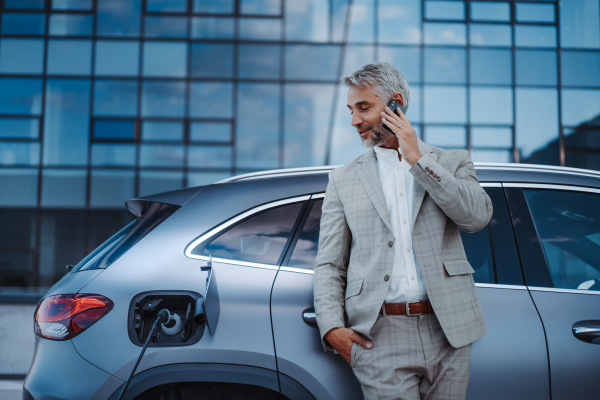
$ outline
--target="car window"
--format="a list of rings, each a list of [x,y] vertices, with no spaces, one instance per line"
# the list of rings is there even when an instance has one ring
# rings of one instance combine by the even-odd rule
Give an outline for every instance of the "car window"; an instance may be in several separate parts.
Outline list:
[[[473,278],[476,283],[495,283],[494,268],[490,241],[489,224],[481,230],[475,233],[460,232],[467,258],[469,262],[474,270]]]
[[[201,251],[202,255],[233,260],[251,262],[264,264],[277,265],[287,242],[292,233],[295,222],[304,203],[293,203],[264,211],[253,215],[230,228],[212,241]],[[198,247],[193,250],[191,254],[198,254]]]
[[[545,255],[554,287],[567,289],[600,290],[600,195],[590,193],[554,190],[542,190],[524,189],[529,206]]]
[[[319,234],[323,200],[322,199],[314,202],[314,203],[295,246],[294,250],[287,265],[287,267],[311,270],[314,269],[318,246]]]

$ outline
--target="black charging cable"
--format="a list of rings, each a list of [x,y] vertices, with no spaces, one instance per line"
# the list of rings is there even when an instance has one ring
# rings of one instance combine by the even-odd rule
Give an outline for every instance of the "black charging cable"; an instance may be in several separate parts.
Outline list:
[[[157,328],[159,323],[166,320],[168,324],[170,318],[170,314],[168,310],[164,309],[159,312],[145,343],[133,369],[122,390],[118,398],[118,400],[122,399],[126,390],[127,389],[134,374],[145,352],[147,347]]]

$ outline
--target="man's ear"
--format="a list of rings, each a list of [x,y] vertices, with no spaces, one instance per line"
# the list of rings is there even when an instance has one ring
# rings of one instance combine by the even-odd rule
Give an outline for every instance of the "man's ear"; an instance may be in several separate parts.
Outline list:
[[[392,99],[396,101],[398,103],[404,107],[404,102],[402,94],[399,92],[395,92],[392,97]]]

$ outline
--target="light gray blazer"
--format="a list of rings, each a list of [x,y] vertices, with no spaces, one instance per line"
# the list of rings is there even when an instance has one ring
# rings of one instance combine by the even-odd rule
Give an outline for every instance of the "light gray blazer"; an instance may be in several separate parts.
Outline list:
[[[349,163],[330,172],[323,206],[318,253],[314,273],[314,301],[317,320],[325,350],[333,350],[323,337],[331,328],[348,327],[371,339],[370,332],[388,291],[389,283],[384,277],[392,274],[395,242],[388,211],[381,184],[374,150],[370,149],[366,153]],[[476,232],[485,227],[491,218],[493,210],[491,200],[479,184],[469,153],[463,150],[446,151],[426,144],[419,139],[418,144],[422,157],[409,170],[415,179],[412,216],[413,220],[413,247],[433,309],[450,344],[456,348],[464,346],[488,333],[472,276],[474,271],[467,260],[459,231]]]

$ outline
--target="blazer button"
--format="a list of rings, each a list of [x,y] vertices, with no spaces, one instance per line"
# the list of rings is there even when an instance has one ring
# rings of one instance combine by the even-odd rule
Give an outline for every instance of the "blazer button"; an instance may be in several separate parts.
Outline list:
[[[425,169],[426,172],[429,172],[430,170],[427,166]]]
[[[386,281],[386,283],[389,279],[389,275],[385,275],[384,277],[384,281]]]
[[[393,246],[393,242],[391,241],[389,241],[388,244],[389,247],[392,247]]]

